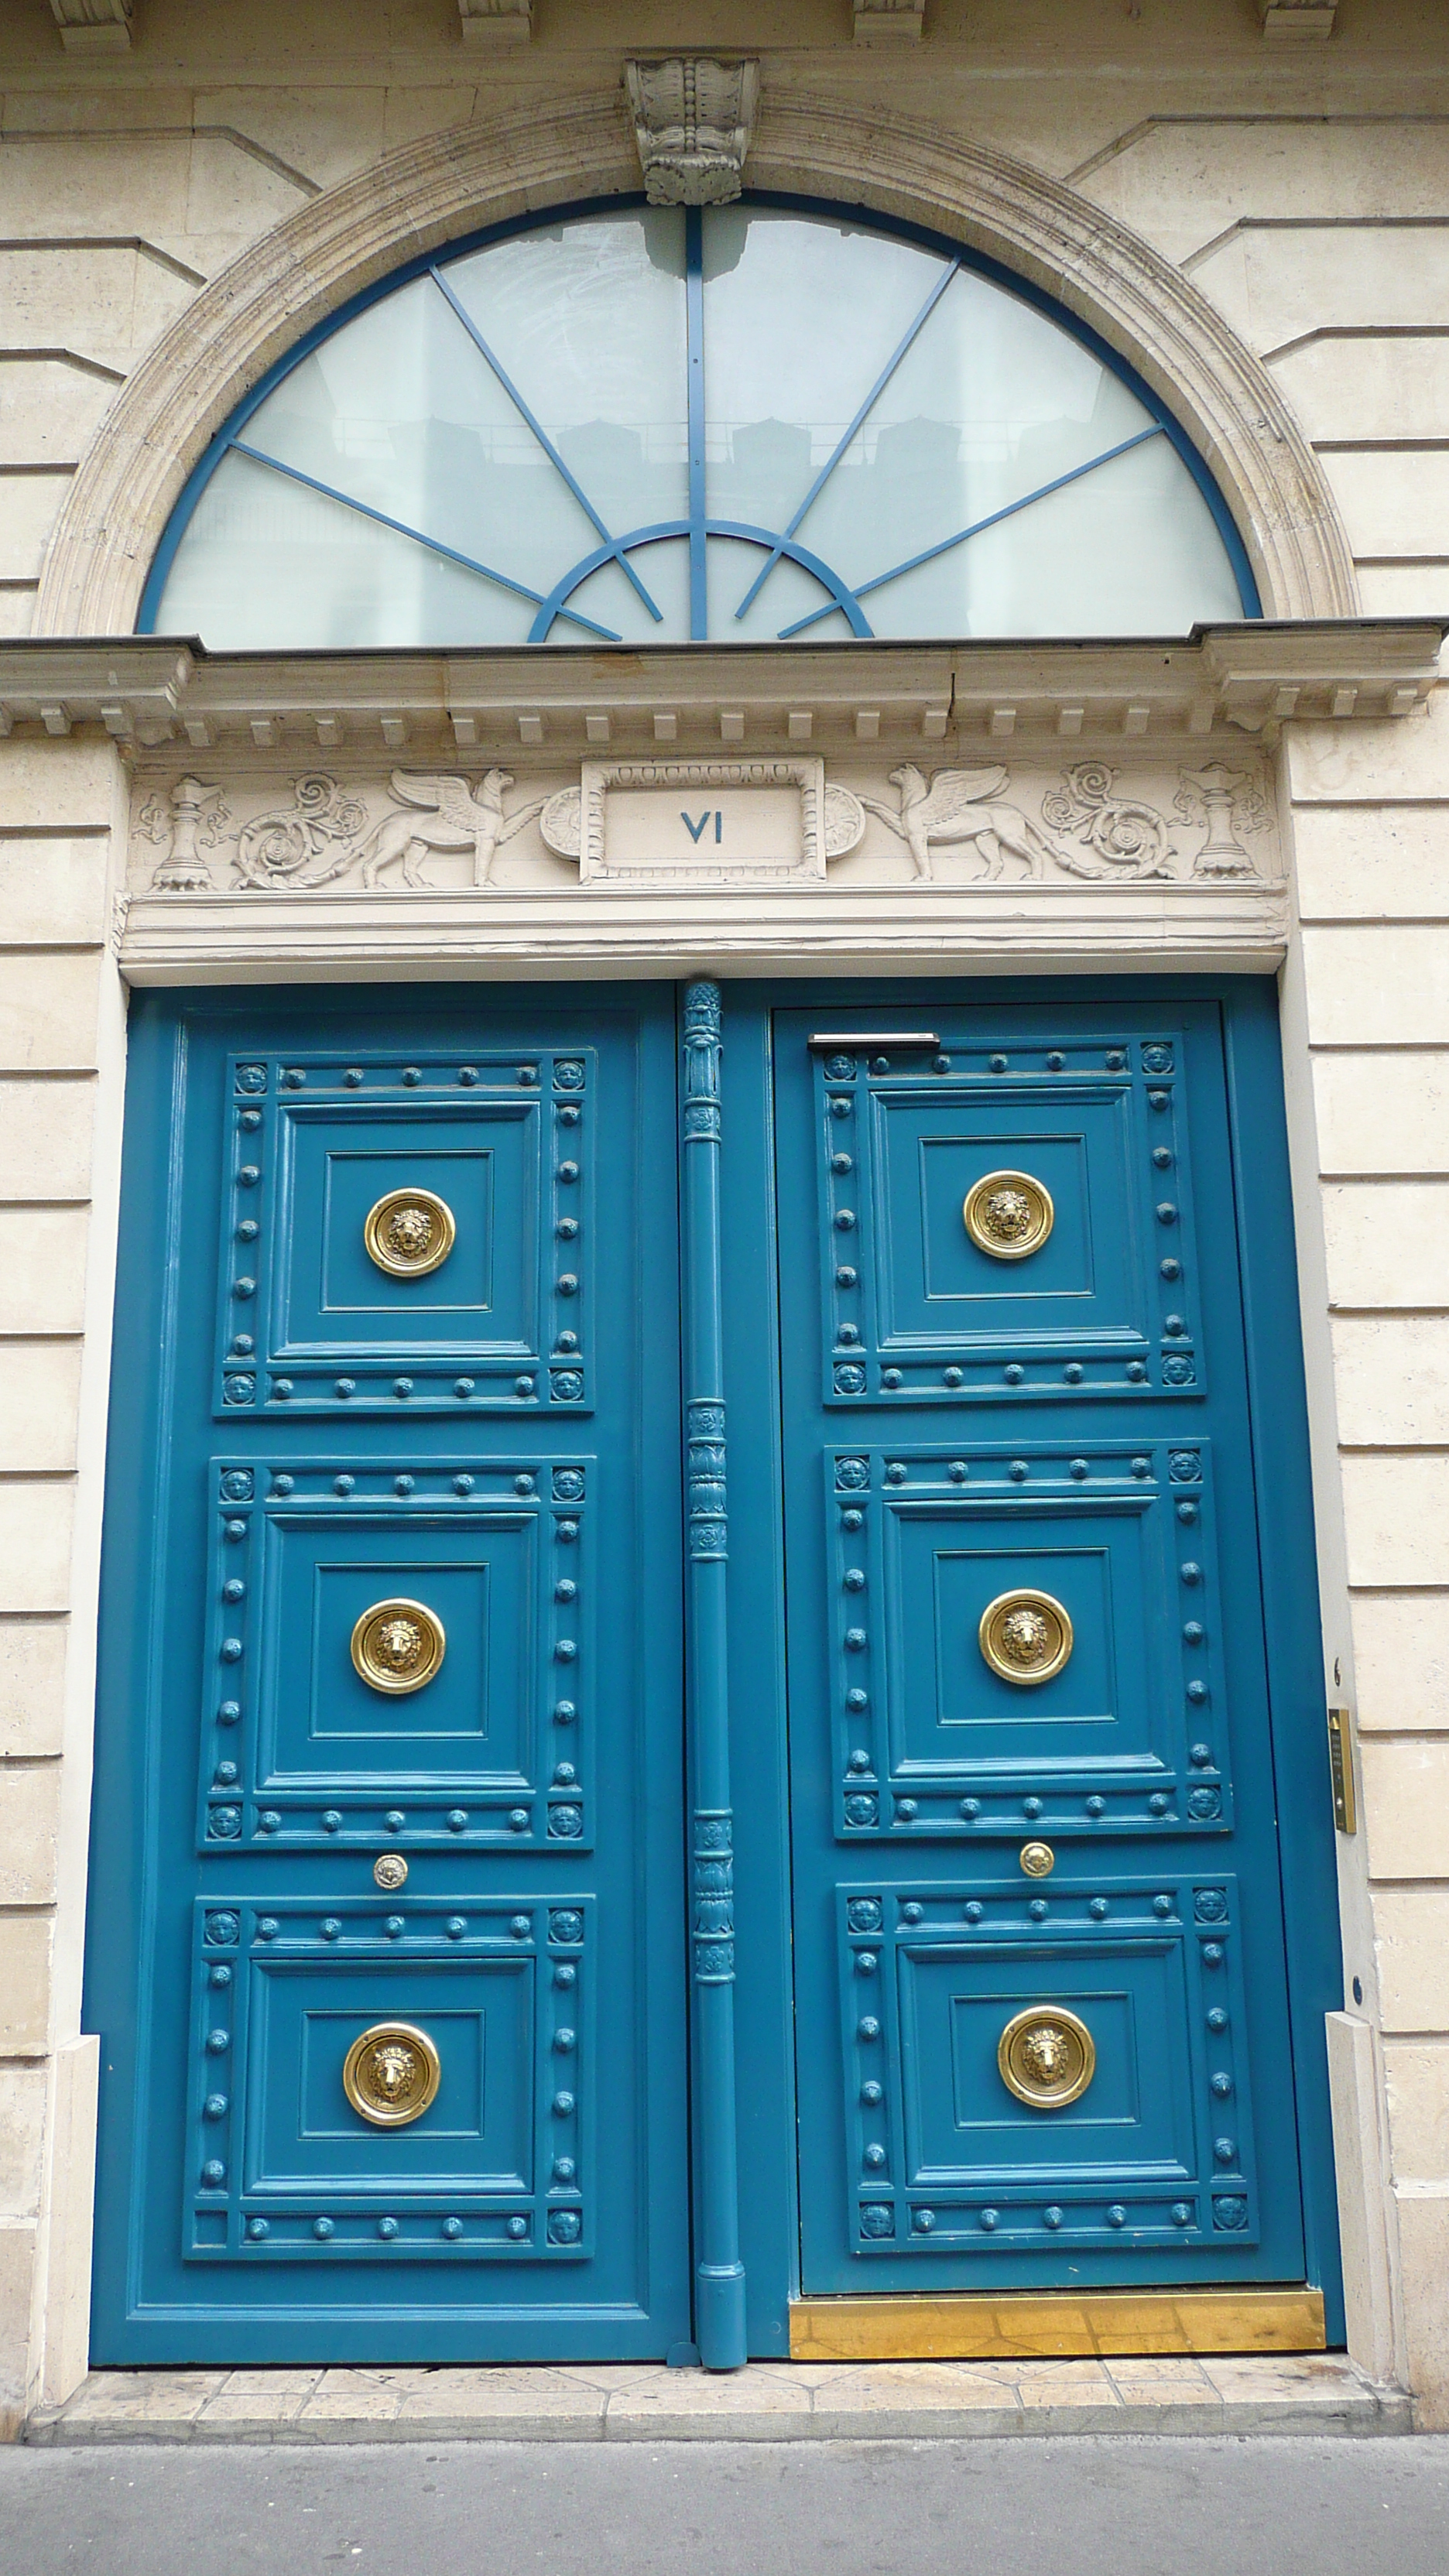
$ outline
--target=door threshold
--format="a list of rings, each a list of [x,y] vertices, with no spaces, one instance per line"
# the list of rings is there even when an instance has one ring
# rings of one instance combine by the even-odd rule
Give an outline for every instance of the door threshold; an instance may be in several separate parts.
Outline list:
[[[791,2360],[832,2361],[950,2360],[1314,2352],[1327,2349],[1323,2293],[1306,2287],[1126,2291],[806,2297],[790,2305]]]

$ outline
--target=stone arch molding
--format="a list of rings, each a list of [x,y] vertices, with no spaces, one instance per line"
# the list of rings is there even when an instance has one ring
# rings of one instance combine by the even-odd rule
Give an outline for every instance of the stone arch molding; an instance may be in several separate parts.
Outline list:
[[[641,176],[623,96],[563,99],[523,115],[459,127],[404,148],[297,210],[228,265],[144,358],[108,413],[80,466],[48,549],[32,632],[51,637],[131,634],[148,566],[187,475],[242,395],[304,332],[405,261],[481,228],[560,204],[638,191]],[[1353,565],[1324,475],[1270,375],[1199,291],[1130,230],[1060,184],[985,146],[897,116],[863,117],[833,102],[789,93],[765,100],[746,172],[748,183],[906,218],[963,241],[1049,292],[1129,360],[1176,411],[1220,482],[1245,537],[1269,619],[1352,617],[1359,608]]]

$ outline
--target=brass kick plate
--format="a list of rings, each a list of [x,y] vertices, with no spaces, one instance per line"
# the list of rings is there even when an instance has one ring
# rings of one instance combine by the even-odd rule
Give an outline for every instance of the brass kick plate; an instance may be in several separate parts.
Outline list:
[[[1356,1834],[1356,1805],[1351,1736],[1351,1713],[1346,1707],[1330,1707],[1328,1711],[1329,1749],[1335,1822],[1337,1830],[1347,1835]]]
[[[1322,2292],[1304,2287],[1060,2293],[847,2296],[801,2299],[790,2306],[790,2359],[834,2361],[1054,2358],[1319,2351],[1327,2348]]]

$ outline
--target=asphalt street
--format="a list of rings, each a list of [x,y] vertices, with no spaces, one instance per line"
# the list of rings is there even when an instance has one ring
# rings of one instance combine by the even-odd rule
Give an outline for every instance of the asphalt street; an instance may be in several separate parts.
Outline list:
[[[355,2569],[358,2576],[864,2576],[1445,2576],[1449,2568],[1449,2437],[1363,2440],[1277,2437],[1207,2439],[1080,2436],[920,2443],[418,2444],[299,2448],[111,2447],[0,2450],[0,2572],[12,2576],[314,2576]]]

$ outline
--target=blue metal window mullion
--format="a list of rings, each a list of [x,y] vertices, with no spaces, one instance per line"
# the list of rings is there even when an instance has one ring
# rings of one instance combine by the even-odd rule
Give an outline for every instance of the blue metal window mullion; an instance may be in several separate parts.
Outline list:
[[[785,539],[793,538],[823,487],[847,451],[855,437],[955,276],[960,272],[960,260],[948,263],[859,407],[824,466],[820,470],[785,529]],[[743,618],[781,556],[782,547],[776,546],[735,611],[736,620]]]
[[[616,546],[612,533],[525,399],[453,291],[441,269],[435,264],[428,274],[510,400],[598,534],[609,546]],[[663,614],[649,593],[637,571],[616,547],[615,558],[652,619],[661,623]]]
[[[884,585],[957,548],[978,535],[1164,433],[1161,421],[1153,425],[961,530],[856,586],[855,597],[860,600]],[[815,611],[780,631],[780,640],[788,640],[832,613],[829,606]]]
[[[242,455],[409,540],[539,607],[542,603],[541,594],[484,563],[313,476],[274,457],[237,437],[228,442],[228,451]],[[603,640],[619,643],[621,636],[574,610],[563,609],[558,612]]]
[[[706,542],[706,482],[702,208],[690,207],[685,214],[688,437],[688,505],[690,565],[690,638],[697,643],[708,639],[708,604]]]

